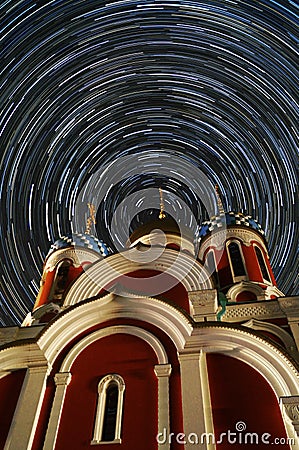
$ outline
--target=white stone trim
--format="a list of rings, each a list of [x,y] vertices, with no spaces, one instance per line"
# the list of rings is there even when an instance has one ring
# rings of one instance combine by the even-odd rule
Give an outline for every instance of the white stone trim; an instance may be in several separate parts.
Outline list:
[[[91,264],[97,261],[103,257],[100,254],[91,249],[76,246],[76,248],[72,247],[55,250],[48,258],[45,263],[44,272],[53,271],[57,266],[60,262],[66,259],[72,261],[73,265],[77,268],[81,266],[82,262],[86,260],[90,261]]]
[[[280,327],[274,324],[268,322],[256,320],[257,319],[252,319],[247,322],[243,323],[242,322],[242,326],[250,328],[255,330],[266,331],[275,335],[280,339],[285,346],[287,350],[291,353],[298,355],[296,347],[296,344],[294,340],[290,335],[290,334]]]
[[[147,331],[141,328],[135,326],[125,325],[117,325],[115,326],[111,326],[94,332],[88,335],[76,344],[70,351],[64,360],[61,367],[60,372],[69,372],[75,360],[84,349],[94,342],[105,337],[117,334],[129,334],[140,338],[148,343],[154,351],[157,357],[159,364],[166,364],[168,360],[166,352],[163,346],[160,342],[154,335]]]
[[[299,438],[298,440],[299,434],[299,395],[295,396],[287,397],[280,397],[280,404],[283,416],[285,419],[285,423],[287,431],[288,437],[294,437],[295,442],[292,442],[291,445],[292,450],[299,450]]]
[[[199,259],[203,260],[206,250],[210,247],[216,248],[218,250],[222,250],[224,246],[226,240],[236,238],[241,240],[243,244],[247,246],[251,246],[253,242],[258,242],[265,251],[268,257],[268,252],[264,240],[260,234],[252,229],[243,227],[239,225],[240,226],[230,226],[224,229],[218,230],[220,231],[214,230],[208,238],[203,238],[203,241],[200,246],[198,256]]]
[[[155,373],[158,379],[158,433],[162,433],[164,429],[169,430],[170,426],[169,407],[169,379],[171,372],[171,364],[160,364],[155,366]],[[166,442],[160,443],[158,440],[158,450],[170,450],[170,444],[166,439]]]
[[[199,445],[202,450],[213,450],[216,448],[213,440],[214,433],[210,395],[205,353],[198,348],[191,351],[183,349],[179,355],[181,374],[182,396],[184,435],[188,438],[196,433],[199,439],[203,438]],[[194,450],[194,443],[190,442],[190,439],[185,439],[184,450]],[[207,438],[210,435],[212,439]]]
[[[78,305],[76,308],[68,310],[48,327],[38,340],[38,344],[44,353],[48,361],[52,364],[62,349],[72,340],[81,334],[82,332],[91,327],[112,319],[134,319],[149,323],[164,331],[170,338],[178,350],[183,348],[187,337],[192,333],[192,326],[186,316],[173,307],[160,300],[153,298],[141,297],[131,298],[121,297],[110,294],[105,297]]]
[[[278,400],[281,396],[288,396],[297,395],[299,388],[299,374],[297,370],[288,358],[276,347],[272,344],[246,330],[235,329],[230,327],[219,327],[211,325],[207,327],[196,328],[186,343],[184,351],[188,353],[197,352],[199,348],[206,353],[224,353],[228,356],[234,357],[248,364],[260,373],[268,382],[276,394]]]
[[[62,411],[62,407],[63,405],[67,387],[71,380],[71,372],[65,372],[63,373],[57,373],[54,378],[56,386],[55,396],[53,402],[50,416],[47,429],[43,450],[53,450],[55,447]]]
[[[209,320],[216,321],[217,319],[217,313],[219,309],[218,302],[218,295],[216,289],[209,290],[195,291],[188,293],[189,301],[191,305],[190,314],[195,321],[197,322]]]
[[[109,374],[100,380],[98,387],[98,397],[96,417],[93,438],[90,445],[121,443],[121,426],[123,407],[123,400],[125,388],[125,383],[123,379],[120,375],[116,374]],[[118,397],[116,420],[115,433],[115,437],[113,441],[103,441],[102,438],[104,420],[104,416],[106,404],[106,395],[107,389],[112,382],[117,383],[119,396]]]
[[[166,272],[181,282],[187,291],[191,291],[205,289],[214,289],[208,272],[200,262],[196,260],[190,255],[170,249],[160,249],[157,258],[152,261],[148,262],[146,254],[135,247],[119,254],[112,255],[99,261],[94,264],[83,273],[78,280],[74,282],[64,300],[64,307],[70,306],[88,298],[98,295],[99,291],[118,277],[137,270],[156,270],[160,272]]]
[[[265,319],[282,318],[286,317],[277,300],[273,300],[259,301],[254,302],[250,302],[233,304],[227,304],[225,313],[222,317],[222,322],[239,322],[253,318],[264,320]]]
[[[262,375],[272,388],[278,400],[282,397],[297,397],[299,390],[299,375],[297,370],[286,356],[277,348],[263,339],[249,333],[227,327],[212,327],[200,328],[194,329],[193,333],[186,343],[185,349],[180,354],[180,359],[182,371],[182,383],[186,385],[186,391],[191,398],[189,401],[195,401],[190,393],[188,393],[187,384],[183,379],[183,370],[184,358],[196,361],[199,350],[206,353],[221,353],[239,360],[249,365]],[[297,422],[290,425],[290,421],[286,419],[286,414],[283,414],[287,435],[291,441],[294,437],[294,428]],[[298,450],[297,440],[291,449]],[[190,418],[193,428],[195,425],[194,418]],[[205,430],[202,423],[200,430]],[[195,363],[192,371],[196,370]],[[197,400],[203,402],[203,398]],[[188,421],[188,413],[186,412]],[[189,450],[187,446],[185,450]],[[190,371],[191,367],[186,372]]]
[[[168,359],[166,351],[160,341],[151,333],[139,327],[127,325],[117,325],[104,328],[96,331],[86,336],[77,343],[69,352],[65,358],[61,366],[60,371],[56,376],[57,380],[63,382],[64,380],[69,381],[63,385],[56,383],[56,391],[53,406],[51,412],[44,450],[52,450],[54,447],[59,426],[61,414],[63,407],[66,389],[70,379],[66,374],[70,374],[71,368],[76,359],[82,351],[94,342],[105,337],[117,334],[129,334],[138,337],[146,342],[155,351],[159,365],[155,365],[155,369],[158,367],[164,368],[168,366]],[[96,434],[93,439],[92,444],[104,444],[105,442],[99,442],[99,433],[102,429],[102,423],[97,418],[96,430]],[[163,394],[159,407],[160,415],[165,406],[165,398]],[[103,404],[99,403],[97,417],[101,418],[100,414],[102,410]],[[157,368],[159,375],[156,374],[158,378],[158,387],[159,385],[159,376],[162,376],[161,369]],[[119,443],[120,436],[116,436],[116,440],[109,443]],[[79,313],[77,317],[82,317]]]
[[[13,418],[5,445],[3,450],[30,450],[32,446],[43,400],[46,387],[46,381],[48,374],[48,365],[36,366],[36,365],[28,368]]]

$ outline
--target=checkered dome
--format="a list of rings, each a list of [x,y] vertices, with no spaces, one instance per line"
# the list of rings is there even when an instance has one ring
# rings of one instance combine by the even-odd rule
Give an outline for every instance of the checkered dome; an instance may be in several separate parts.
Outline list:
[[[216,231],[223,228],[235,225],[245,226],[246,227],[251,228],[257,231],[264,236],[264,232],[260,224],[254,219],[250,216],[240,213],[236,213],[232,211],[224,213],[217,216],[213,216],[210,220],[203,222],[199,230],[199,240],[201,239],[213,231]]]
[[[51,247],[47,257],[51,255],[55,250],[71,247],[78,247],[90,249],[95,251],[103,257],[107,256],[111,254],[111,250],[103,241],[98,239],[94,236],[86,234],[73,233],[65,236],[60,237],[55,243],[51,245]]]

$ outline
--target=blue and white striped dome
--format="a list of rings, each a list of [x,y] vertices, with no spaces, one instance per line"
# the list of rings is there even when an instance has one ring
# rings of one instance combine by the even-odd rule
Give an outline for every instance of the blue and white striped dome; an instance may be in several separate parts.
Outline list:
[[[107,256],[112,253],[111,249],[101,240],[97,239],[95,236],[87,234],[74,233],[64,236],[60,237],[55,243],[51,245],[50,250],[47,256],[48,257],[55,251],[61,249],[76,246],[74,247],[78,247],[90,249],[98,253],[103,257]]]
[[[254,219],[250,215],[245,215],[239,212],[238,213],[230,211],[211,218],[210,220],[203,222],[199,230],[199,240],[206,236],[213,231],[219,230],[219,229],[235,225],[243,226],[251,228],[258,232],[264,236],[264,232],[260,224]]]

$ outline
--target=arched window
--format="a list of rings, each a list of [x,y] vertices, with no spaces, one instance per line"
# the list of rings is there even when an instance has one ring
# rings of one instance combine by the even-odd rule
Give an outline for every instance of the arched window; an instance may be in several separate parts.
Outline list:
[[[259,247],[255,246],[254,247],[256,255],[259,265],[262,275],[263,279],[266,281],[271,282],[270,276],[268,271],[267,268],[262,252]]]
[[[123,405],[123,400],[125,385],[123,378],[116,374],[109,374],[100,380],[98,387],[98,400],[96,416],[93,439],[91,444],[110,443],[121,443],[121,428]]]
[[[49,298],[53,301],[58,302],[62,299],[63,294],[67,286],[69,270],[72,263],[72,261],[68,259],[64,259],[58,263],[56,267],[56,271],[54,279]]]
[[[219,280],[218,273],[215,260],[215,255],[213,250],[210,250],[207,255],[207,263],[210,274],[214,276],[216,281],[217,286],[219,286]]]
[[[241,252],[240,245],[236,242],[230,242],[228,245],[228,252],[232,271],[233,277],[244,277],[246,276],[246,272],[243,259]]]

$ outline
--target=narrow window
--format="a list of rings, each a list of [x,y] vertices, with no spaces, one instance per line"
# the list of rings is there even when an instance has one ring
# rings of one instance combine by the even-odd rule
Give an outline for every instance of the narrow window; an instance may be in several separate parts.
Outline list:
[[[98,400],[96,416],[93,439],[91,444],[112,443],[121,443],[121,429],[123,405],[123,397],[125,388],[125,384],[123,378],[116,374],[110,374],[101,379],[98,386]]]
[[[269,282],[271,282],[270,278],[265,262],[262,252],[259,247],[255,246],[254,245],[256,255],[259,265],[264,281],[265,280]]]
[[[233,275],[234,277],[245,276],[246,274],[245,268],[239,245],[235,242],[231,242],[230,244],[229,242],[228,248]]]
[[[219,280],[218,273],[215,261],[215,255],[213,250],[212,250],[208,252],[207,257],[207,262],[208,268],[210,272],[215,278],[217,286],[219,286]]]
[[[115,382],[111,382],[106,391],[106,395],[104,415],[103,425],[102,438],[103,441],[113,441],[115,438],[115,432],[117,415],[118,395],[119,397],[118,386]]]

